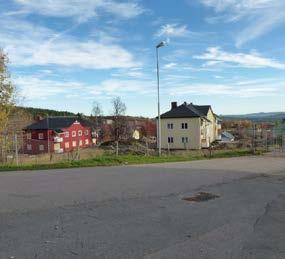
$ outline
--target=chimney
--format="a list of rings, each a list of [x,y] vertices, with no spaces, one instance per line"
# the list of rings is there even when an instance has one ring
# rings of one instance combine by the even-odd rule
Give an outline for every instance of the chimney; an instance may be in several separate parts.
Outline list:
[[[171,109],[173,109],[177,108],[177,102],[171,102]]]

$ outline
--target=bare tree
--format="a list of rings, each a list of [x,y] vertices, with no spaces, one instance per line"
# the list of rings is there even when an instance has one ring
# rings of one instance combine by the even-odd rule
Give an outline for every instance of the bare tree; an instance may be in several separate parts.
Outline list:
[[[112,100],[113,110],[113,122],[114,120],[113,127],[113,136],[115,141],[119,141],[125,133],[127,128],[127,125],[125,117],[126,107],[125,103],[122,101],[120,97],[116,97]]]
[[[95,118],[99,117],[103,115],[103,111],[101,107],[101,104],[99,102],[95,101],[94,101],[92,106],[92,110],[91,115],[95,117]]]
[[[104,134],[102,122],[103,111],[99,102],[95,101],[93,103],[91,115],[91,118],[94,124],[95,135],[98,140],[99,141],[103,139],[103,134]]]

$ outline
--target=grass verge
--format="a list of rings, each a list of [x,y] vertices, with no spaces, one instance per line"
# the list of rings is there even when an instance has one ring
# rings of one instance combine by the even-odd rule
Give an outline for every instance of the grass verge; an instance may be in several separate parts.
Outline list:
[[[160,163],[171,162],[178,162],[200,160],[206,159],[223,158],[246,156],[252,155],[252,152],[249,150],[227,150],[225,151],[214,152],[210,158],[203,155],[192,155],[194,154],[186,155],[170,155],[168,156],[164,155],[160,157],[154,156],[132,155],[121,155],[117,156],[111,155],[103,155],[88,159],[81,160],[77,161],[64,161],[56,163],[37,164],[13,165],[0,165],[0,171],[11,171],[34,170],[43,170],[54,169],[73,168],[88,167],[105,166],[128,165],[139,164]]]

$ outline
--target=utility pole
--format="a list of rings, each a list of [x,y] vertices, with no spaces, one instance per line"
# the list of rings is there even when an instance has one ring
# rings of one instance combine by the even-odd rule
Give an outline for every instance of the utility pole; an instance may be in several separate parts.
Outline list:
[[[18,150],[18,141],[17,134],[16,132],[14,138],[15,136],[15,153],[16,161],[16,165],[19,165],[19,161]]]
[[[256,128],[256,124],[253,124],[253,144],[252,142],[253,146],[253,151],[255,154],[255,145],[256,131],[255,133]]]
[[[50,146],[49,131],[49,126],[50,128],[49,121],[49,115],[47,115],[47,140],[48,144],[47,142],[48,154],[51,162]]]

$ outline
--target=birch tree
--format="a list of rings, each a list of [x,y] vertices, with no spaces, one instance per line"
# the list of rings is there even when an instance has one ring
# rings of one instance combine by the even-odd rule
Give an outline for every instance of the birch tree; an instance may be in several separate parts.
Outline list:
[[[8,128],[9,117],[14,107],[15,101],[15,88],[11,81],[7,65],[9,61],[7,56],[1,48],[0,51],[0,142],[1,156],[0,158],[2,161],[5,160],[6,154],[7,149],[9,145],[8,134],[7,130]]]

